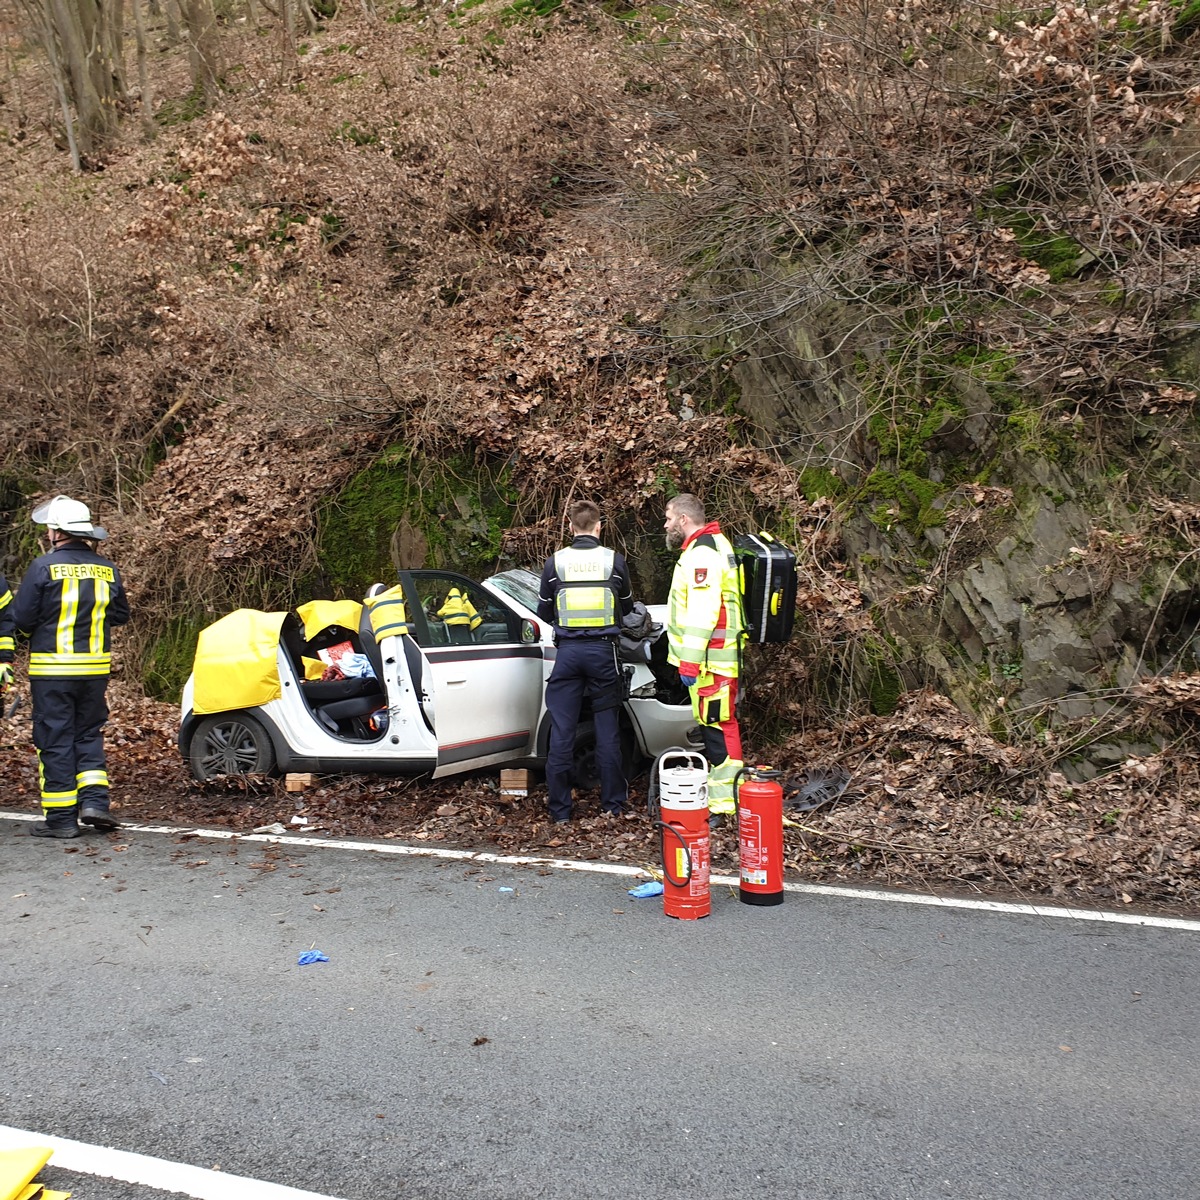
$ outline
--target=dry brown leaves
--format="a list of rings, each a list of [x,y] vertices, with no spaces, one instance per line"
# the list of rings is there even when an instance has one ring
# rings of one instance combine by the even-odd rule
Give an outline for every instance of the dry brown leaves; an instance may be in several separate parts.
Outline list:
[[[780,747],[751,749],[753,760],[768,759],[794,780],[810,767],[839,765],[853,772],[849,789],[834,805],[799,816],[786,830],[787,879],[910,886],[929,891],[1045,899],[1082,904],[1134,904],[1200,910],[1200,760],[1187,748],[1128,761],[1086,785],[1075,784],[1027,752],[998,743],[940,696],[913,693],[891,718],[864,718],[794,736]],[[658,835],[645,810],[645,776],[631,786],[631,814],[617,821],[600,814],[597,794],[577,796],[576,820],[565,829],[548,823],[543,788],[511,803],[499,795],[497,772],[435,782],[359,776],[325,777],[305,793],[286,793],[281,780],[237,779],[200,786],[191,781],[174,745],[176,709],[142,699],[116,683],[109,691],[114,715],[108,731],[109,766],[121,815],[125,820],[250,831],[273,822],[318,835],[385,838],[460,848],[609,860],[651,867],[658,861]],[[36,769],[25,718],[8,722],[0,753],[11,808],[37,809]],[[1147,687],[1147,703],[1162,701],[1200,716],[1200,676]],[[736,832],[714,833],[714,869],[733,870],[736,864]]]

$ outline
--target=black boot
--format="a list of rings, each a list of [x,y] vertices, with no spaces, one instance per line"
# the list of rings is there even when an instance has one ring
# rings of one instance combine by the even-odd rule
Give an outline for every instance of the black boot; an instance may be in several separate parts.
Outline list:
[[[119,823],[106,808],[102,808],[96,805],[83,804],[79,814],[79,819],[83,824],[92,826],[98,830],[104,832],[114,830],[120,827]]]
[[[62,839],[73,839],[82,836],[83,831],[75,824],[50,825],[45,821],[33,823],[30,833],[35,837]]]

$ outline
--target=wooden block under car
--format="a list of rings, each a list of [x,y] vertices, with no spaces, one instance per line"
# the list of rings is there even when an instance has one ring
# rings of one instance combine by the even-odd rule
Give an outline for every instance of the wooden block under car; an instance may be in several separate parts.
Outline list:
[[[529,793],[529,771],[525,769],[505,769],[500,772],[499,794],[504,797],[526,797]]]
[[[290,773],[285,776],[285,788],[287,792],[292,793],[301,792],[315,783],[315,776],[310,773]]]

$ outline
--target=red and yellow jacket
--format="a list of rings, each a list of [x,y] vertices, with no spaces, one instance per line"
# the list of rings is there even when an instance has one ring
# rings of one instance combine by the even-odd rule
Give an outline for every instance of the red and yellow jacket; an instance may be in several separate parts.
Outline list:
[[[739,672],[739,651],[744,629],[738,569],[732,546],[716,522],[711,522],[693,533],[685,542],[675,567],[669,597],[668,636],[668,660],[679,667],[681,674],[701,675],[705,672],[735,678]]]

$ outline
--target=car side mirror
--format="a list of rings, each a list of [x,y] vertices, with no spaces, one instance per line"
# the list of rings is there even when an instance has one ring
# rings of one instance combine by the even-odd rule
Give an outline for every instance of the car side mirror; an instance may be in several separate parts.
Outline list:
[[[534,644],[540,641],[541,632],[540,627],[537,622],[530,619],[523,619],[521,623],[521,639],[523,643],[527,643]]]

